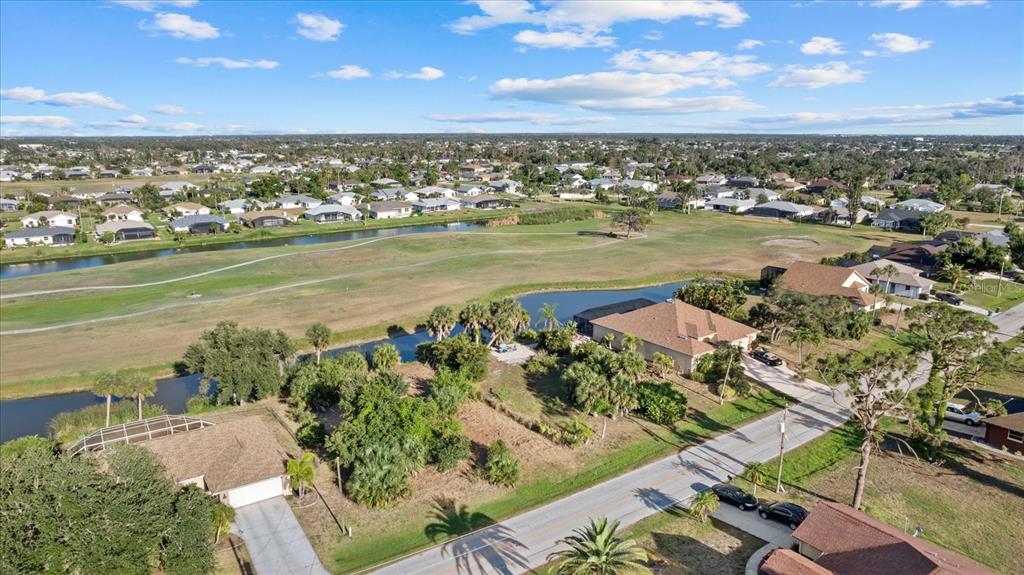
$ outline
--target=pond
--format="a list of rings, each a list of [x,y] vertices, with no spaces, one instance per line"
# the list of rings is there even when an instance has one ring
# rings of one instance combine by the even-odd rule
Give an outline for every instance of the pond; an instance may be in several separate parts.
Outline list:
[[[0,443],[30,434],[47,435],[47,424],[61,412],[71,411],[102,403],[105,399],[88,392],[72,393],[4,401],[0,401]],[[546,304],[555,304],[557,317],[564,323],[583,310],[634,298],[645,298],[655,301],[669,299],[682,282],[627,290],[585,290],[532,293],[517,298],[535,321],[539,316],[539,309]],[[198,392],[199,375],[163,379],[158,381],[156,394],[149,402],[161,405],[171,414],[184,413],[188,398]],[[424,330],[411,333],[394,334],[390,337],[353,346],[346,346],[326,352],[332,354],[358,349],[369,355],[379,344],[390,343],[398,348],[403,361],[414,361],[416,346],[432,339]]]

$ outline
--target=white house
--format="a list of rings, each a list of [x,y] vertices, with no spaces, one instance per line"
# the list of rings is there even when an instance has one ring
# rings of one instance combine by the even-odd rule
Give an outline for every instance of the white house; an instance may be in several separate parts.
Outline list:
[[[344,206],[353,206],[357,203],[358,197],[354,192],[341,192],[328,196],[327,201],[329,203]]]
[[[274,204],[281,209],[290,209],[301,208],[308,209],[323,205],[322,201],[318,199],[303,195],[290,195],[275,199]]]
[[[390,219],[405,218],[411,216],[413,212],[413,206],[404,202],[392,201],[384,201],[382,202],[374,202],[367,205],[366,209],[370,217],[374,219]]]
[[[189,202],[180,202],[165,207],[161,210],[169,217],[177,216],[209,215],[211,210],[207,207],[200,204]]]
[[[457,194],[461,196],[471,196],[480,194],[484,191],[482,187],[475,185],[461,185],[457,190]]]
[[[4,242],[7,247],[12,247],[36,245],[42,245],[53,246],[74,244],[76,230],[72,227],[32,227],[5,233]]]
[[[303,218],[319,223],[324,223],[342,221],[353,221],[362,219],[362,214],[358,209],[353,206],[344,206],[336,204],[324,204],[310,209],[303,213]]]
[[[743,213],[753,208],[756,204],[756,200],[750,199],[722,198],[717,198],[706,201],[705,209],[729,213]]]
[[[23,228],[44,227],[51,226],[76,228],[78,221],[77,216],[66,212],[49,210],[29,214],[20,219]]]
[[[417,213],[428,213],[454,211],[461,209],[461,203],[453,199],[443,198],[425,198],[413,203],[413,210]]]
[[[894,208],[913,211],[933,213],[943,211],[947,207],[943,204],[924,199],[916,198],[907,200],[894,204]]]
[[[935,282],[921,276],[922,271],[897,262],[890,261],[883,258],[855,266],[849,269],[855,270],[874,284],[887,287],[887,293],[912,299],[918,299],[923,295],[931,293]],[[891,274],[882,271],[891,266]]]
[[[103,211],[101,215],[107,221],[127,221],[144,222],[144,215],[142,210],[125,204],[120,204]]]
[[[645,180],[640,180],[628,179],[621,182],[621,186],[626,189],[639,189],[645,192],[652,193],[658,190],[658,185],[653,182]]]

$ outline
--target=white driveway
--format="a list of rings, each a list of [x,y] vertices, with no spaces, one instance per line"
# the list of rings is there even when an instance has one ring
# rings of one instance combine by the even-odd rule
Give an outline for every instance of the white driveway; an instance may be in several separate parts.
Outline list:
[[[328,575],[319,560],[290,507],[283,497],[275,497],[264,501],[242,507],[237,509],[233,531],[243,538],[254,565],[257,575]]]

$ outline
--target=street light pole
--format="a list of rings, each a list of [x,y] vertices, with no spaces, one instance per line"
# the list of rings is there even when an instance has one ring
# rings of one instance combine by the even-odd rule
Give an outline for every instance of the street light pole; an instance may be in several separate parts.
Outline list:
[[[788,411],[788,408],[783,410],[779,424],[780,438],[779,462],[777,476],[776,493],[780,493],[784,492],[782,485],[782,481],[783,461],[785,445],[785,428]]]

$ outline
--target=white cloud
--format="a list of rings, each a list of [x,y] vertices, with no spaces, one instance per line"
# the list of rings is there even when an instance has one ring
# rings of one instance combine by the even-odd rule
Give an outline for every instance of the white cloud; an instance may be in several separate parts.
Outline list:
[[[801,46],[801,52],[810,55],[836,55],[845,53],[841,43],[833,38],[827,37],[815,36],[809,41],[805,43]]]
[[[188,109],[182,106],[164,104],[156,105],[150,109],[154,112],[163,115],[186,115],[191,113]]]
[[[555,113],[529,112],[487,112],[472,114],[432,114],[429,119],[442,122],[459,123],[507,123],[518,122],[536,125],[584,125],[610,122],[616,119],[612,116],[565,116]]]
[[[928,40],[923,40],[908,35],[897,33],[882,33],[870,35],[870,39],[876,43],[879,47],[884,49],[891,53],[909,53],[927,49],[932,46],[933,42]]]
[[[140,25],[143,29],[158,33],[166,33],[174,37],[195,40],[201,40],[218,38],[220,34],[219,30],[207,22],[194,20],[188,15],[172,13],[157,13],[152,21],[144,21]]]
[[[964,7],[985,6],[988,4],[988,0],[947,0],[946,4],[953,7]]]
[[[612,66],[624,70],[661,73],[684,74],[713,78],[715,87],[728,87],[734,84],[731,78],[751,76],[771,70],[771,66],[755,61],[757,57],[748,55],[736,56],[727,56],[715,51],[699,51],[682,54],[678,52],[634,49],[617,53],[611,60]]]
[[[121,119],[122,122],[133,124],[146,124],[149,120],[143,116],[138,114],[134,114]]]
[[[361,66],[349,64],[350,65],[342,65],[339,69],[328,71],[322,75],[332,78],[347,80],[351,79],[366,78],[371,76],[370,72]]]
[[[152,12],[163,6],[178,8],[191,8],[198,4],[198,0],[110,0],[111,3],[138,10],[148,12]]]
[[[782,75],[768,85],[772,87],[820,89],[827,86],[851,83],[858,83],[863,81],[866,75],[864,71],[851,68],[846,62],[831,62],[811,67],[787,65]]]
[[[658,41],[662,40],[664,36],[662,31],[658,30],[651,30],[643,35],[642,38],[649,41]]]
[[[424,66],[420,68],[419,72],[402,72],[390,71],[385,74],[386,77],[393,79],[407,78],[408,79],[416,79],[428,81],[436,80],[445,76],[444,71],[430,66]]]
[[[10,100],[28,103],[40,103],[55,106],[78,107],[97,107],[109,109],[125,109],[124,105],[117,102],[114,99],[95,92],[63,92],[51,94],[47,94],[44,90],[32,87],[18,87],[9,89],[0,89],[0,98]]]
[[[860,55],[867,57],[873,57],[878,56],[878,52],[874,50],[862,50]]]
[[[274,69],[280,64],[276,61],[268,60],[232,59],[224,57],[202,57],[193,59],[185,57],[180,57],[175,60],[179,64],[192,65],[198,67],[208,67],[212,65],[218,65],[226,69]]]
[[[522,30],[513,37],[516,42],[534,48],[551,48],[574,49],[588,47],[611,47],[615,45],[616,39],[610,36],[586,32],[562,31],[541,32],[533,30]]]
[[[154,131],[169,132],[192,132],[200,130],[204,128],[204,125],[193,122],[179,122],[175,123],[156,124],[146,129]]]
[[[629,113],[673,114],[754,109],[757,105],[740,96],[718,96],[695,98],[668,97],[674,92],[697,86],[707,86],[715,83],[712,79],[671,74],[632,73],[619,71],[578,74],[551,79],[508,78],[499,80],[490,86],[491,94],[500,97],[555,104],[565,104],[596,111],[617,111]]]
[[[297,32],[301,36],[310,40],[325,42],[337,40],[342,30],[345,26],[342,22],[335,20],[324,15],[314,14],[309,14],[301,12],[296,14],[296,19],[299,25]]]
[[[65,128],[73,126],[72,120],[64,116],[54,115],[4,115],[0,117],[0,126],[13,125],[33,126],[51,128]]]
[[[871,6],[878,7],[887,7],[894,6],[900,11],[916,8],[923,4],[923,0],[877,0],[871,3]]]
[[[764,46],[764,42],[759,40],[753,39],[746,39],[737,44],[737,49],[742,50],[750,50],[754,49],[758,47]]]

